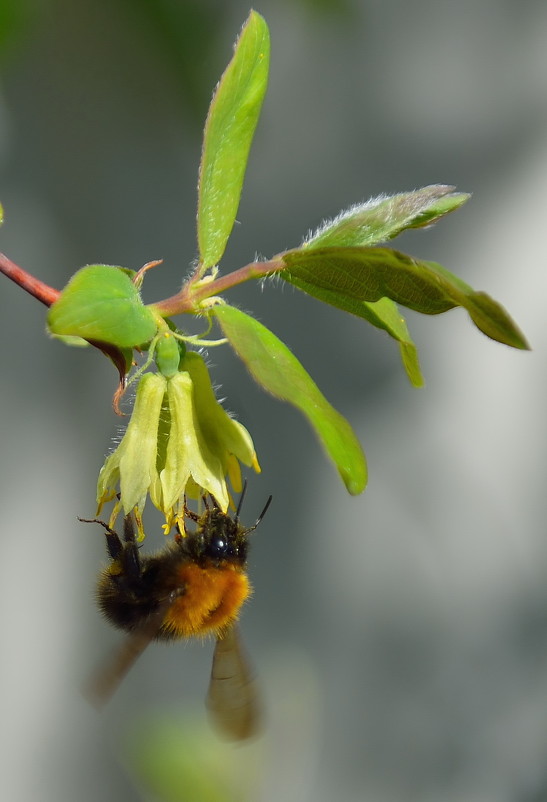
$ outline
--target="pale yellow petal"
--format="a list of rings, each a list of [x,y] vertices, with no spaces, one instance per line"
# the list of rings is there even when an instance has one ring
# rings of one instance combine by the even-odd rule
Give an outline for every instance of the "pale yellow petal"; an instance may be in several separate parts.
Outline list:
[[[184,492],[189,476],[207,493],[212,494],[224,511],[228,506],[228,495],[221,460],[209,448],[200,429],[194,403],[193,384],[188,372],[180,372],[168,380],[168,392],[171,420],[171,425],[164,469],[161,473],[161,479],[164,495],[164,500],[167,507],[173,506]]]
[[[230,417],[216,398],[211,382],[207,367],[202,357],[194,352],[187,352],[183,362],[184,369],[188,371],[194,384],[194,396],[200,427],[204,437],[210,449],[216,453],[222,461],[225,473],[228,468],[228,454],[234,454],[243,464],[254,467],[258,465],[252,439],[248,431],[242,424]]]
[[[142,508],[156,471],[158,423],[163,399],[167,383],[165,378],[159,374],[146,373],[139,383],[133,413],[124,437],[118,448],[120,452],[120,481],[121,501],[126,515],[137,505]]]

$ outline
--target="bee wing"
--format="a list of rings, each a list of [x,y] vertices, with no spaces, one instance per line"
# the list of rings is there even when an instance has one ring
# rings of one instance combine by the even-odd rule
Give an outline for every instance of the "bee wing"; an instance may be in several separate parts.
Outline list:
[[[139,657],[149,644],[157,635],[162,625],[166,612],[173,602],[171,597],[160,604],[148,621],[128,635],[108,661],[93,674],[83,690],[84,695],[95,707],[100,708],[109,701],[121,682]]]
[[[260,720],[260,705],[255,681],[241,643],[237,626],[232,626],[217,638],[213,658],[211,677],[206,702],[211,718],[219,730],[228,737],[235,740],[243,740],[258,733]]]

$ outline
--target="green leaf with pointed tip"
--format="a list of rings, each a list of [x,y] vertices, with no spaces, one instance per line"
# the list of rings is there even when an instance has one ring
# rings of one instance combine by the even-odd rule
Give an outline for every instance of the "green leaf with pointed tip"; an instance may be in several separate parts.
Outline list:
[[[417,349],[410,336],[406,323],[397,306],[393,301],[386,297],[373,302],[362,301],[342,291],[326,289],[285,271],[280,275],[296,287],[319,300],[364,319],[373,325],[384,330],[399,342],[401,357],[407,375],[412,385],[416,387],[422,387],[424,382],[420,367]]]
[[[47,318],[48,329],[55,335],[68,335],[109,344],[121,348],[131,348],[149,340],[156,334],[157,323],[151,310],[143,305],[138,291],[125,269],[106,265],[92,265],[80,269],[71,279],[55,303],[50,307]]]
[[[337,468],[348,492],[355,495],[363,491],[367,480],[366,460],[360,444],[348,422],[330,405],[301,364],[291,352],[273,333],[252,317],[229,305],[217,305],[211,309],[226,337],[253,377],[262,387],[273,395],[292,404],[304,414],[314,429],[326,452]]]
[[[333,219],[326,222],[304,242],[304,247],[372,246],[393,238],[406,229],[427,226],[464,204],[471,196],[466,193],[456,193],[453,186],[441,185],[432,185],[414,191],[388,196],[383,195],[361,204],[356,204]]]
[[[404,368],[411,383],[415,387],[420,387],[424,385],[424,381],[420,367],[417,348],[411,338],[405,320],[397,306],[391,299],[384,297],[375,302],[361,302],[362,310],[361,316],[377,327],[384,330],[399,342],[400,352]]]
[[[0,226],[3,222],[3,219],[4,213],[2,205],[0,203]]]
[[[225,71],[215,91],[206,121],[198,187],[198,241],[201,265],[204,269],[218,263],[223,254],[237,214],[248,156],[266,88],[269,64],[269,33],[265,20],[252,10],[236,44],[234,56]]]
[[[484,293],[475,291],[463,281],[436,263],[418,260],[391,248],[306,248],[287,252],[281,256],[288,268],[279,274],[286,280],[297,285],[305,283],[313,288],[314,296],[329,303],[333,293],[346,299],[348,304],[352,301],[369,302],[385,297],[416,311],[426,314],[439,314],[457,306],[465,308],[476,326],[490,338],[519,349],[529,348],[525,338],[503,307]]]

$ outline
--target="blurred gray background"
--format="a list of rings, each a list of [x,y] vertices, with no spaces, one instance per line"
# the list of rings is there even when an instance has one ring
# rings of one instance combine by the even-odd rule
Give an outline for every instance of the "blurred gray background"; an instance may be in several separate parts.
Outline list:
[[[409,387],[394,343],[379,331],[286,287],[249,284],[231,291],[229,300],[253,312],[294,350],[328,398],[352,422],[367,451],[371,480],[364,496],[349,498],[300,415],[261,393],[226,347],[209,354],[228,406],[253,433],[264,473],[251,479],[243,517],[251,523],[271,492],[275,501],[254,538],[250,569],[256,591],[241,623],[263,689],[267,718],[264,735],[250,746],[227,746],[209,732],[203,705],[213,645],[195,643],[149,648],[106,711],[98,715],[80,697],[79,687],[121,639],[100,618],[93,604],[93,580],[105,556],[102,532],[78,523],[76,515],[93,515],[96,474],[120,424],[110,408],[116,372],[98,352],[69,349],[44,337],[44,308],[5,278],[0,284],[3,379],[0,397],[2,546],[0,553],[2,798],[20,802],[72,802],[150,800],[297,802],[541,802],[547,798],[547,576],[544,298],[547,286],[544,235],[547,212],[547,5],[540,0],[465,0],[458,2],[264,0],[257,7],[270,24],[272,47],[270,84],[251,156],[237,223],[222,266],[226,271],[297,244],[323,218],[369,196],[440,182],[474,193],[471,202],[431,230],[406,234],[396,246],[422,258],[435,260],[505,304],[532,343],[533,353],[517,352],[484,338],[460,309],[434,319],[408,314],[427,384],[421,391]],[[209,100],[249,8],[246,3],[169,0],[3,0],[0,4],[0,193],[6,216],[0,247],[15,261],[57,288],[80,266],[99,262],[134,267],[162,257],[165,264],[146,276],[146,302],[174,293],[195,257],[195,202],[201,131]],[[159,742],[158,766],[172,748],[181,790],[158,795],[143,779]],[[201,772],[225,791],[198,790]],[[158,533],[151,532],[145,548],[161,546],[157,516]]]

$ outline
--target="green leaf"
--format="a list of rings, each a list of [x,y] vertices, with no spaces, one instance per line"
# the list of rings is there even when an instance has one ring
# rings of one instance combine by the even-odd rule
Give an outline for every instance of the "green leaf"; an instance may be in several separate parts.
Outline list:
[[[386,296],[374,302],[361,301],[342,291],[325,289],[285,271],[281,273],[282,277],[296,287],[319,300],[364,319],[373,325],[384,330],[399,343],[402,361],[408,377],[413,386],[421,387],[424,383],[420,368],[417,349],[410,336],[405,320],[395,303]]]
[[[298,360],[274,334],[252,317],[229,305],[217,305],[211,309],[229,342],[256,381],[266,390],[275,396],[292,404],[304,414],[314,429],[327,454],[336,466],[346,487],[351,494],[356,495],[365,489],[367,478],[366,460],[361,446],[348,422],[330,405]]]
[[[303,288],[306,283],[312,289],[315,297],[330,303],[333,293],[350,305],[351,301],[370,302],[386,297],[411,309],[426,314],[439,314],[457,306],[465,308],[476,326],[490,338],[519,349],[529,348],[524,336],[501,305],[484,293],[475,291],[467,284],[436,263],[418,260],[390,248],[365,248],[306,248],[287,252],[281,256],[288,268],[279,274],[287,281]]]
[[[333,219],[326,222],[304,242],[303,248],[312,247],[368,246],[375,245],[393,238],[406,229],[430,225],[450,212],[458,208],[470,198],[470,194],[453,192],[454,187],[443,185],[432,185],[414,191],[388,196],[383,195],[361,204],[356,204]]]
[[[404,368],[411,383],[415,387],[423,386],[424,382],[420,367],[417,348],[411,338],[405,320],[397,306],[391,299],[384,297],[375,302],[361,302],[363,312],[361,316],[377,327],[384,330],[399,342],[400,352]]]
[[[73,276],[57,300],[49,309],[47,321],[50,332],[55,335],[68,335],[98,342],[111,344],[119,348],[131,348],[150,340],[156,333],[157,325],[153,312],[143,305],[138,291],[125,269],[104,265],[95,265],[82,268]]]
[[[266,88],[269,64],[269,32],[265,21],[257,12],[251,11],[235,47],[235,52],[215,91],[206,121],[198,187],[198,240],[201,264],[204,269],[217,264],[223,254],[236,217],[249,152]]]

